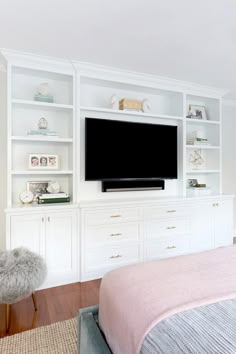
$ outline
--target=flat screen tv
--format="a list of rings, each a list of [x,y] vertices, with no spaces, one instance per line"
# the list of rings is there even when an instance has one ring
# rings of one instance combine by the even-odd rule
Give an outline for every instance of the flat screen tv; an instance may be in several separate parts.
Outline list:
[[[130,122],[126,121],[119,121],[107,119],[89,118],[85,118],[85,181],[92,181],[133,180],[160,179],[177,179],[177,126]]]

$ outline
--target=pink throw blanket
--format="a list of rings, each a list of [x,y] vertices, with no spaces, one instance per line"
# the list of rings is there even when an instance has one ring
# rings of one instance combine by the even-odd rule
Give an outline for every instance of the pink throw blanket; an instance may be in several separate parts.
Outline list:
[[[141,348],[143,340],[147,334],[157,323],[171,315],[193,308],[236,297],[236,246],[230,246],[195,254],[124,267],[107,273],[102,280],[100,291],[99,314],[99,323],[113,354],[138,354]]]

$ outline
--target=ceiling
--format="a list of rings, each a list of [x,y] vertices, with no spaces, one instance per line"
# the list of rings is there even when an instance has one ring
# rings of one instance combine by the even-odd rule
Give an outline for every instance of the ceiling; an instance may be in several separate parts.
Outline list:
[[[103,65],[154,74],[211,86],[229,89],[228,97],[236,100],[236,0],[230,0],[98,0],[41,0],[37,2],[30,0],[0,0],[0,47],[55,57],[85,61]]]

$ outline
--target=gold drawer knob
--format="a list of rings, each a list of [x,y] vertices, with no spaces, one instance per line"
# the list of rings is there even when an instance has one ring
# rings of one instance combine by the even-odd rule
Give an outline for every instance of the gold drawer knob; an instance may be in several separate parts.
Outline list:
[[[113,237],[122,236],[122,233],[114,233],[110,234],[110,237]]]
[[[122,256],[123,255],[119,255],[119,254],[115,256],[111,256],[108,258],[112,259],[121,258]]]
[[[167,249],[175,249],[177,247],[173,245],[174,246],[169,246],[165,248]]]
[[[176,210],[167,210],[167,213],[172,213],[176,212]]]
[[[171,230],[172,229],[176,229],[176,226],[170,226],[165,229],[167,229]]]

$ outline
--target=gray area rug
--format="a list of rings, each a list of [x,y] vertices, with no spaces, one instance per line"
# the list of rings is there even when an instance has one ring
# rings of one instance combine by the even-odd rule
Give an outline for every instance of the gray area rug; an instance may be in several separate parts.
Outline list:
[[[0,339],[0,354],[77,354],[77,317],[72,319],[55,323],[47,326],[41,327],[31,330],[10,336]]]

